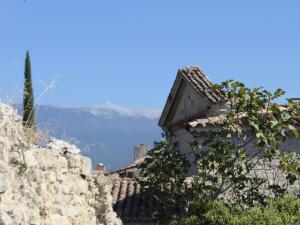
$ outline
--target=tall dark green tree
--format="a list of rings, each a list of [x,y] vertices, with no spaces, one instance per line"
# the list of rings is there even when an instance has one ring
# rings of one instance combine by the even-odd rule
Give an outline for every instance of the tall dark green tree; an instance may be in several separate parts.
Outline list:
[[[32,80],[31,65],[29,51],[26,52],[25,67],[25,71],[24,73],[25,77],[24,84],[23,103],[23,125],[26,127],[30,128],[34,128],[35,126],[35,114],[34,101],[34,97],[32,85]]]

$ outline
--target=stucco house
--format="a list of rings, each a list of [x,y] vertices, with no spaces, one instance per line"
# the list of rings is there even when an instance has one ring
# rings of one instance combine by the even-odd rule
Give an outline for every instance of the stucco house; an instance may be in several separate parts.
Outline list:
[[[197,140],[206,139],[209,129],[216,129],[222,125],[220,119],[228,109],[225,103],[226,101],[224,94],[219,91],[215,91],[212,87],[213,83],[209,81],[206,75],[197,67],[186,67],[188,68],[179,69],[178,72],[159,121],[159,125],[167,135],[167,139],[172,143],[178,145],[178,148],[184,153],[188,153],[190,150],[187,143]],[[152,225],[156,224],[151,219],[150,202],[143,198],[140,193],[140,186],[132,177],[139,175],[137,166],[146,158],[146,153],[145,146],[136,146],[134,156],[134,162],[128,166],[111,173],[111,190],[113,198],[114,208],[117,214],[122,220],[125,225]],[[300,152],[300,143],[299,139],[289,139],[283,147],[286,149]],[[196,173],[196,168],[192,168],[187,176],[192,175]],[[187,154],[188,158],[191,155]]]
[[[226,108],[223,103],[224,101],[224,94],[211,90],[211,83],[198,67],[188,67],[178,71],[176,79],[170,93],[158,124],[165,132],[169,140],[173,143],[178,143],[181,151],[188,152],[188,147],[185,142],[193,140],[193,135],[187,131],[187,124],[201,118],[208,118],[220,115]],[[134,162],[128,166],[112,172],[111,175],[117,174],[118,176],[111,178],[111,183],[114,208],[117,214],[122,220],[125,225],[146,225],[156,224],[151,221],[149,202],[140,196],[140,188],[133,178],[137,170],[137,165],[145,158],[145,154],[143,157],[135,157]]]
[[[190,149],[187,143],[197,140],[206,139],[209,129],[216,129],[221,126],[221,117],[228,109],[225,103],[226,101],[225,97],[223,93],[212,88],[213,84],[201,70],[197,67],[192,66],[177,70],[178,72],[176,78],[172,87],[159,121],[159,125],[165,132],[168,140],[172,143],[177,145],[181,152],[185,153],[189,152]],[[289,138],[283,146],[283,150],[286,150],[300,152],[300,143],[299,139]],[[196,168],[192,168],[189,175],[196,174]],[[188,158],[192,156],[187,154]],[[251,152],[253,149],[249,149]]]

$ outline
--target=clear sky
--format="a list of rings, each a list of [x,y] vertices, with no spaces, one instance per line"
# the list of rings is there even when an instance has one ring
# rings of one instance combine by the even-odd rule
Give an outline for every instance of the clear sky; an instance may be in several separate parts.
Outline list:
[[[248,1],[218,0],[109,0],[0,0],[0,96],[2,100],[17,95],[16,101],[20,100],[23,78],[25,51],[30,50],[36,98],[42,93],[43,84],[56,80],[56,87],[52,89],[41,98],[40,103],[45,104],[81,106],[102,104],[108,101],[128,107],[137,108],[162,108],[174,80],[178,68],[193,65],[201,67],[211,80],[217,82],[232,78],[244,82],[250,86],[263,86],[271,90],[277,87],[285,88],[288,97],[300,97],[300,0],[254,0]]]

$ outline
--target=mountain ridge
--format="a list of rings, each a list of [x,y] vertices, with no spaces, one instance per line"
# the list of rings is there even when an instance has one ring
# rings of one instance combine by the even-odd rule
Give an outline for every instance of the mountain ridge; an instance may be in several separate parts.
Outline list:
[[[146,111],[138,109],[130,109],[110,103],[98,106],[84,107],[79,107],[44,105],[40,105],[36,107],[37,117],[37,125],[43,131],[59,139],[70,141],[78,146],[82,150],[82,154],[92,159],[94,168],[98,163],[102,163],[106,165],[108,169],[117,169],[133,162],[133,149],[135,145],[142,144],[148,145],[151,149],[153,142],[159,140],[162,132],[158,126],[159,110],[146,109]],[[16,105],[19,114],[22,114],[22,105]]]
[[[82,111],[90,113],[96,116],[104,117],[109,118],[114,118],[113,115],[115,116],[130,117],[143,117],[151,119],[156,119],[160,117],[161,111],[160,109],[151,108],[147,109],[133,109],[125,107],[109,102],[106,102],[108,103],[97,105],[88,106],[80,107],[72,106],[50,105],[44,104],[46,105],[39,105],[37,108],[45,106],[48,107],[61,109],[78,111],[78,112]],[[19,103],[17,107],[19,110],[20,108]]]

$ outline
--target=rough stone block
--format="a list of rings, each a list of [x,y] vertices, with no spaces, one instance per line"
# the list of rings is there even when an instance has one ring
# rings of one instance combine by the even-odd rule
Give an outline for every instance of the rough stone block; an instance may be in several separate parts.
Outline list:
[[[7,179],[6,176],[5,176],[2,174],[0,174],[0,194],[4,193],[7,189],[8,187]]]

